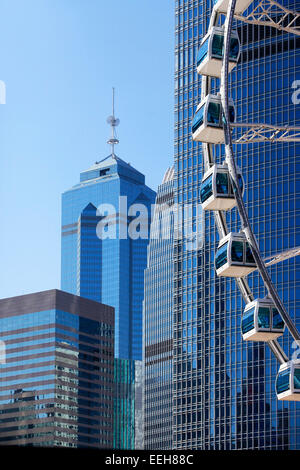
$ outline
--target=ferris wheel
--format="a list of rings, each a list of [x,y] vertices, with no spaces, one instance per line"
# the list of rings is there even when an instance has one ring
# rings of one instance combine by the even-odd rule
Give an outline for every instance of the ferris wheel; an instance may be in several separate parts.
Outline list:
[[[241,320],[241,331],[244,341],[259,341],[266,342],[281,365],[276,380],[276,392],[279,400],[300,401],[300,361],[288,358],[277,340],[284,333],[285,327],[299,346],[300,335],[277,292],[267,268],[272,265],[300,254],[300,246],[264,259],[253,231],[243,199],[244,181],[241,170],[237,167],[233,147],[234,143],[250,145],[259,142],[300,142],[300,127],[271,125],[264,123],[235,123],[235,103],[230,99],[228,79],[230,73],[238,63],[240,52],[240,42],[237,32],[233,30],[233,20],[236,19],[247,23],[271,27],[300,36],[300,13],[289,10],[273,0],[262,0],[253,5],[251,0],[214,0],[208,31],[199,47],[197,61],[197,72],[202,75],[201,92],[201,101],[196,110],[192,125],[192,139],[202,143],[204,163],[204,173],[200,190],[200,197],[203,211],[214,211],[214,217],[220,240],[215,257],[215,267],[217,276],[235,278],[246,305]],[[258,270],[267,291],[266,298],[255,298],[247,281],[247,275]],[[226,212],[236,207],[241,223],[241,230],[237,233],[232,232],[227,225]],[[217,144],[223,144],[225,148],[225,158],[222,164],[216,163],[213,156],[213,146]],[[220,78],[220,88],[217,94],[211,94],[213,78]],[[241,132],[234,140],[232,133],[233,128]]]

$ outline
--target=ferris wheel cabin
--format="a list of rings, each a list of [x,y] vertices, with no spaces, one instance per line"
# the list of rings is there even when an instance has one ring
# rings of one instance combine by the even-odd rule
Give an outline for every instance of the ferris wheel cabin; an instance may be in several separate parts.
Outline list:
[[[249,243],[247,241],[244,233],[233,233],[231,232],[222,239],[220,241],[215,258],[215,265],[217,276],[234,277],[243,277],[256,270],[256,264],[253,257]]]
[[[284,322],[281,316],[271,299],[265,298],[263,299],[257,299],[247,304],[244,310],[241,323],[241,328],[243,340],[250,341],[269,341],[274,340],[283,334],[285,326]]]
[[[276,392],[278,400],[295,401],[300,401],[300,360],[290,361],[281,365],[276,379]]]
[[[206,75],[216,77],[221,77],[222,62],[224,54],[224,29],[221,27],[212,27],[204,37],[199,48],[197,58],[197,70],[198,74]],[[229,73],[235,67],[239,59],[240,53],[240,44],[237,32],[232,32],[231,36],[229,58]]]
[[[221,165],[217,164],[214,165],[204,174],[200,189],[200,199],[203,210],[228,210],[233,208],[236,204],[233,187],[227,164],[225,163]],[[240,188],[243,194],[244,183],[241,171],[237,169]]]
[[[197,108],[192,123],[192,136],[194,141],[216,144],[224,142],[223,117],[223,113],[221,101],[221,97],[216,95],[208,94],[200,103]],[[229,118],[230,122],[235,122],[235,108],[232,100],[230,98],[229,103]]]

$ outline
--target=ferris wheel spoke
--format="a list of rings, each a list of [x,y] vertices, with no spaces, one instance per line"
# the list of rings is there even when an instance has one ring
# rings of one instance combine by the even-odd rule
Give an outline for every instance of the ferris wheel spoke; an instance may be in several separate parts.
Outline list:
[[[235,13],[234,15],[236,19],[248,23],[264,26],[268,26],[297,35],[300,35],[300,13],[287,9],[274,0],[261,0],[257,6],[253,8],[250,12],[245,14]]]
[[[286,260],[300,255],[300,246],[297,247],[292,249],[285,250],[284,252],[276,254],[277,255],[270,256],[264,259],[265,263],[266,266],[270,266]]]
[[[262,123],[241,123],[235,122],[231,123],[231,127],[235,130],[238,135],[233,138],[233,142],[241,144],[264,142],[300,142],[300,127],[280,126]]]

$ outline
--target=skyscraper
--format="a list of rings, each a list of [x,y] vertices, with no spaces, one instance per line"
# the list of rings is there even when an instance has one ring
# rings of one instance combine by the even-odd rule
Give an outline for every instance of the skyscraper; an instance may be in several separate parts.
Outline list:
[[[140,234],[141,238],[130,237],[130,225],[141,209],[141,205],[147,209],[146,231],[150,229],[151,205],[155,199],[155,192],[145,185],[145,176],[113,153],[80,174],[80,183],[62,194],[62,261],[61,286],[63,290],[113,306],[115,310],[115,357],[136,360],[142,360],[142,309],[144,278],[147,256],[148,233]]]
[[[174,198],[173,185],[174,171],[173,167],[166,171],[162,184],[158,187],[154,215],[151,226],[150,239],[148,250],[147,268],[145,274],[144,321],[144,405],[145,449],[172,449],[172,434],[173,416],[172,412],[173,398],[173,385],[172,381],[173,369],[173,246],[174,220]]]
[[[205,211],[203,223],[205,238],[204,247],[196,250],[187,250],[186,238],[174,240],[174,337],[173,360],[173,448],[224,449],[294,449],[300,447],[299,420],[299,404],[278,402],[275,392],[275,379],[279,366],[267,346],[261,343],[242,342],[240,327],[243,302],[234,279],[216,278],[214,260],[219,238],[212,211]],[[241,42],[241,55],[239,63],[230,75],[231,95],[235,103],[238,122],[268,122],[274,124],[299,124],[299,106],[292,101],[293,86],[299,62],[299,39],[283,31],[237,22],[236,26]],[[299,185],[299,145],[291,143],[262,143],[236,146],[237,160],[245,180],[245,200],[251,221],[264,256],[299,245],[296,206],[300,202],[296,190]],[[199,202],[201,181],[203,173],[202,145],[192,141],[191,132],[192,117],[201,98],[201,77],[196,74],[197,49],[207,31],[212,5],[212,1],[194,0],[175,0],[175,177],[174,181],[175,203],[196,206]],[[294,322],[299,325],[299,282],[296,277],[297,257],[270,268],[272,278]],[[249,284],[255,296],[264,297],[265,291],[258,274],[249,275]],[[233,209],[227,213],[227,223],[233,233],[241,230],[237,212]],[[213,158],[218,164],[224,154],[223,145],[214,145]],[[291,340],[286,333],[281,343],[290,357],[293,352]],[[218,93],[220,85],[219,79],[212,79],[212,93]],[[285,6],[295,10],[296,2],[284,1]]]
[[[104,448],[112,448],[113,442],[114,343],[114,312],[112,308],[94,301],[56,290],[42,292],[0,300],[0,338],[5,346],[5,360],[0,365],[0,445],[17,445]]]
[[[114,434],[113,447],[119,449],[141,448],[142,440],[138,434],[142,427],[142,401],[140,397],[142,348],[142,314],[144,290],[144,270],[147,264],[147,253],[151,216],[151,207],[155,200],[155,192],[145,185],[145,177],[128,163],[115,155],[114,149],[118,141],[115,134],[115,128],[119,123],[114,114],[108,119],[112,129],[112,135],[108,142],[112,148],[112,154],[97,163],[80,175],[80,183],[64,193],[62,197],[62,264],[61,285],[64,290],[113,306],[115,310],[115,375],[114,412]]]

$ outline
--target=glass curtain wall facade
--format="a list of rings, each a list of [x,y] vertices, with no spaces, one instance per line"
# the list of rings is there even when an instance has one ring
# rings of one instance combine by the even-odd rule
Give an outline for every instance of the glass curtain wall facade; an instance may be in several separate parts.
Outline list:
[[[115,359],[114,376],[114,440],[113,449],[143,449],[143,419],[142,390],[143,384],[142,361],[135,361],[123,359]]]
[[[174,168],[169,168],[166,173],[163,182],[158,189],[153,220],[151,226],[150,242],[148,246],[148,255],[147,268],[145,272],[144,323],[144,413],[145,422],[144,429],[145,449],[172,449],[172,426],[173,416],[172,412],[173,398],[172,388],[173,350],[173,245],[174,215],[173,211],[174,201],[173,186]]]
[[[113,448],[113,418],[114,340],[114,311],[111,307],[56,290],[0,300],[0,339],[5,345],[5,360],[0,366],[0,445],[17,445],[104,448]]]
[[[174,394],[173,447],[179,449],[300,449],[300,427],[299,404],[278,401],[275,394],[275,379],[279,366],[268,347],[261,343],[247,343],[242,341],[240,329],[244,304],[234,279],[216,278],[214,258],[219,240],[212,211],[204,211],[205,241],[203,249],[187,251],[185,238],[174,242],[174,366],[173,370]],[[242,51],[238,66],[230,73],[230,91],[236,107],[237,121],[299,125],[299,105],[293,102],[293,84],[299,73],[299,38],[274,29],[245,24],[238,22],[236,26],[240,38]],[[264,257],[300,244],[299,233],[299,144],[266,143],[235,146],[237,160],[245,180],[245,200],[253,228]],[[201,143],[192,142],[191,131],[192,117],[201,98],[201,77],[196,74],[197,49],[207,30],[212,6],[212,1],[194,0],[175,0],[175,183],[175,203],[196,205],[200,202],[199,193],[203,170]],[[296,257],[270,268],[272,278],[291,316],[299,328],[299,261]],[[253,273],[247,278],[256,298],[267,295],[257,274]],[[227,222],[231,231],[239,231],[241,225],[235,208],[227,213]],[[286,333],[281,343],[290,357],[295,350],[290,337]],[[224,156],[224,147],[216,145],[213,152],[215,161],[219,164]],[[212,93],[218,92],[220,84],[218,79],[212,79]],[[295,1],[282,1],[290,9],[298,8]],[[196,361],[192,361],[195,350]]]

